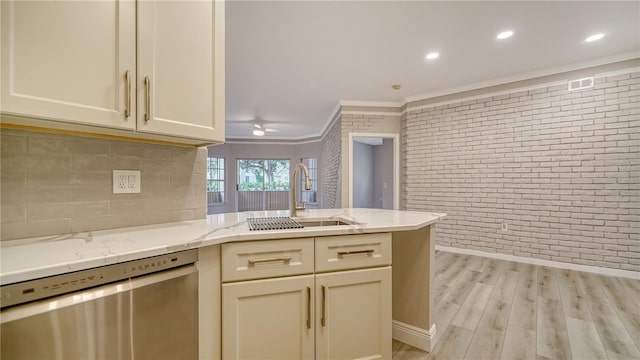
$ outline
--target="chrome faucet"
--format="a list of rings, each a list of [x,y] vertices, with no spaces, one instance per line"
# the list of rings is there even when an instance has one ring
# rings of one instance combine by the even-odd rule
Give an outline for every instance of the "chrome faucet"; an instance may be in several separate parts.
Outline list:
[[[302,202],[302,206],[298,207],[297,200],[296,202],[297,196],[297,176],[300,169],[302,168],[304,172],[305,180],[305,190],[311,190],[311,187],[309,179],[309,175],[307,167],[302,163],[298,163],[293,170],[292,181],[291,203],[290,206],[290,216],[294,218],[297,214],[297,210],[305,210],[305,201]]]

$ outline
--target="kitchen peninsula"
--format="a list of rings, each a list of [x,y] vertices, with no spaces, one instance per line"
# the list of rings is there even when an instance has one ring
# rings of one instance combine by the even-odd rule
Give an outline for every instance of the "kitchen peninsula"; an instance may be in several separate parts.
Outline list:
[[[295,219],[307,226],[295,229],[250,231],[247,222],[249,217],[287,217],[289,211],[263,211],[209,215],[206,219],[9,241],[4,242],[0,249],[2,258],[0,281],[3,286],[15,283],[192,249],[199,249],[199,258],[196,264],[199,274],[199,336],[200,358],[218,358],[230,340],[224,335],[225,323],[224,315],[230,313],[224,302],[225,289],[257,288],[266,281],[274,283],[275,278],[300,279],[311,282],[303,296],[306,300],[306,327],[310,330],[312,324],[325,327],[325,312],[331,311],[331,302],[325,310],[325,288],[330,299],[332,288],[330,283],[317,288],[313,286],[333,276],[343,278],[353,272],[354,276],[364,276],[366,272],[388,270],[392,300],[393,338],[430,351],[435,330],[431,314],[433,298],[430,288],[433,276],[434,243],[432,226],[446,214],[374,209],[318,209],[301,211]],[[271,244],[290,244],[286,250],[264,248]],[[249,275],[252,269],[267,271],[266,275]],[[382,357],[390,356],[391,339],[388,338],[389,352],[381,351]],[[329,327],[338,319],[327,316]],[[261,260],[250,255],[263,254]],[[312,301],[316,309],[311,316]],[[315,294],[311,301],[312,286]],[[371,266],[362,261],[371,261]],[[256,245],[256,251],[249,250]]]

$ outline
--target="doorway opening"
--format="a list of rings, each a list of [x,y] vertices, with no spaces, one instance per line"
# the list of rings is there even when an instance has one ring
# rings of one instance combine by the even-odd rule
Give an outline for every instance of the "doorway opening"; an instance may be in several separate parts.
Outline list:
[[[349,206],[359,208],[399,209],[399,190],[400,186],[399,175],[399,134],[373,133],[350,133],[349,138]]]

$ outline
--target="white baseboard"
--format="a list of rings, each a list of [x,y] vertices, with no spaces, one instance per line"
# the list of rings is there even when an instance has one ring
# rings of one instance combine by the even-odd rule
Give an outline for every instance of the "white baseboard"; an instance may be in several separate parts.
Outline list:
[[[611,276],[623,277],[638,280],[640,280],[640,272],[636,272],[632,271],[584,265],[553,261],[549,260],[517,256],[499,253],[493,253],[470,249],[457,248],[438,245],[436,245],[434,249],[441,251],[463,254],[479,256],[496,259],[530,264],[587,272]]]
[[[435,344],[436,326],[434,323],[429,330],[422,329],[399,321],[393,320],[392,323],[392,338],[401,342],[412,346],[427,352],[431,352],[434,344]]]

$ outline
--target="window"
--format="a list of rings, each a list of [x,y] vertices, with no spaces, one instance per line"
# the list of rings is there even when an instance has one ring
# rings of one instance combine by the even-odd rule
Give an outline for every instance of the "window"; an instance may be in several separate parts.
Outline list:
[[[317,158],[302,158],[301,161],[309,170],[309,177],[311,188],[311,190],[306,190],[305,185],[304,176],[299,176],[300,183],[299,187],[301,196],[300,202],[304,201],[308,204],[317,204]]]
[[[209,205],[214,204],[221,204],[225,203],[225,158],[208,158],[207,169],[207,200]]]
[[[288,209],[289,205],[289,187],[290,165],[289,160],[271,159],[238,159],[237,168],[238,172],[237,197],[237,211],[274,210],[281,210]]]

